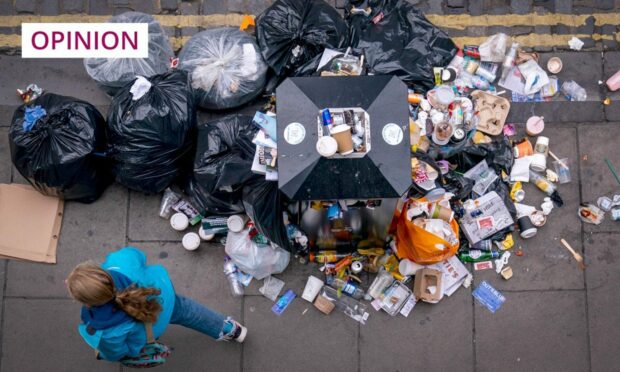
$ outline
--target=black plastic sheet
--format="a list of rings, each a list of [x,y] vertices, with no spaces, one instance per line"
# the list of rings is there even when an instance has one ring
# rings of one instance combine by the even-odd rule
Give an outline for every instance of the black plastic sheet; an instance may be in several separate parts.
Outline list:
[[[96,201],[113,179],[110,172],[109,162],[104,156],[106,138],[104,118],[93,105],[79,99],[49,93],[45,93],[33,102],[20,106],[14,113],[9,134],[10,149],[13,163],[22,176],[28,180],[34,188],[46,195],[59,197],[68,200],[75,200],[87,203]],[[38,119],[29,131],[23,128],[26,107],[39,106],[46,111],[46,115]]]
[[[152,86],[146,94],[134,102],[130,89],[133,82],[124,86],[114,98],[111,104],[108,116],[108,125],[110,136],[108,154],[115,160],[114,173],[117,181],[129,188],[147,193],[157,193],[162,191],[181,176],[185,176],[191,168],[191,159],[195,146],[195,138],[196,114],[191,89],[186,71],[174,70],[163,74],[154,76],[148,79]]]
[[[411,4],[404,0],[370,0],[366,1],[349,1],[358,8],[365,8],[369,6],[372,10],[369,16],[361,13],[353,14],[349,5],[345,17],[349,24],[350,32],[351,46],[364,52],[370,71],[376,74],[389,74],[398,76],[406,83],[416,90],[423,91],[430,89],[434,86],[433,67],[441,67],[447,65],[456,53],[457,49],[455,45],[445,32],[436,27],[419,11]]]
[[[347,25],[338,12],[333,7],[322,0],[278,0],[257,17],[256,23],[258,42],[265,60],[278,76],[288,76],[295,75],[298,68],[323,52],[326,47],[335,49],[345,47],[348,40],[348,30]]]

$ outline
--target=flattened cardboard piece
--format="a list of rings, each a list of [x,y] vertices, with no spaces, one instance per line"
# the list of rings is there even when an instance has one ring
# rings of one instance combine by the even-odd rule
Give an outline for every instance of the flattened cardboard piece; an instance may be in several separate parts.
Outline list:
[[[28,185],[12,184],[0,184],[0,255],[5,258],[26,260],[47,263],[56,263],[56,251],[61,227],[64,208],[64,202],[58,198],[45,196],[41,194]]]

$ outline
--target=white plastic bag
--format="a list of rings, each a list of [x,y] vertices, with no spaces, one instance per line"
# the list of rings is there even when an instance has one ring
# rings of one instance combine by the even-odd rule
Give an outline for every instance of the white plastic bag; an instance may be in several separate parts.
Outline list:
[[[503,62],[505,57],[508,46],[509,38],[506,34],[498,33],[488,38],[479,46],[480,60],[484,62],[494,62],[499,63]]]
[[[226,109],[236,107],[248,102],[256,97],[262,92],[266,82],[267,65],[262,58],[260,51],[254,37],[236,28],[219,28],[203,31],[193,36],[185,45],[179,55],[179,68],[185,70],[190,74],[193,88],[197,90],[198,105],[206,109]]]
[[[148,23],[148,47],[149,53],[148,58],[90,58],[84,59],[84,65],[89,76],[94,79],[105,92],[111,96],[114,96],[118,90],[126,84],[132,81],[139,75],[147,78],[167,71],[170,65],[170,60],[174,54],[167,37],[161,25],[150,15],[138,12],[127,12],[113,17],[108,21],[112,23]]]
[[[290,253],[283,249],[274,245],[259,245],[253,242],[249,236],[249,229],[246,229],[241,232],[237,233],[229,231],[226,241],[225,250],[227,254],[239,268],[242,271],[251,275],[256,279],[260,280],[272,274],[277,274],[282,272],[288,265],[290,258]]]

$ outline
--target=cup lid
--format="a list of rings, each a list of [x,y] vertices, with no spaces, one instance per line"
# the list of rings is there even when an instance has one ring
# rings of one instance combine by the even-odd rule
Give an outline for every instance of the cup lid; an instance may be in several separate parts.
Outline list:
[[[337,142],[333,137],[327,136],[323,136],[317,141],[316,145],[316,149],[318,153],[322,156],[327,157],[333,156],[337,151],[337,146],[338,148]]]
[[[182,244],[185,249],[189,250],[193,250],[197,249],[200,244],[200,239],[199,235],[193,232],[191,232],[184,235],[182,240]]]

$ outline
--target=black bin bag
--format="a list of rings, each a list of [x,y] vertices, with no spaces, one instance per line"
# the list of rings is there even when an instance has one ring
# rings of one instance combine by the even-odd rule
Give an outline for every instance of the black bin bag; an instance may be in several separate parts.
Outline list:
[[[179,68],[187,71],[190,75],[192,87],[195,89],[198,105],[206,109],[222,110],[240,106],[257,97],[263,90],[266,82],[267,66],[262,57],[254,36],[235,28],[217,28],[203,31],[193,36],[184,46],[179,55]]]
[[[424,91],[434,87],[433,67],[441,67],[447,65],[456,53],[457,48],[447,34],[428,21],[425,16],[406,0],[369,0],[365,1],[350,1],[347,7],[346,18],[350,28],[351,46],[364,54],[371,73],[395,75],[412,87],[419,91]],[[370,15],[366,15],[362,12],[351,12],[351,3],[357,8],[365,8],[369,6],[372,10]]]
[[[296,70],[327,48],[333,49],[346,47],[348,42],[348,29],[345,22],[337,11],[323,0],[277,0],[258,17],[256,23],[258,42],[263,56],[267,64],[274,70],[275,74],[281,77],[296,75]]]
[[[32,186],[43,194],[88,203],[96,201],[113,179],[110,172],[109,162],[103,155],[106,143],[105,120],[93,105],[75,98],[49,93],[45,93],[33,102],[20,106],[14,113],[9,133],[10,152],[13,163],[22,176],[30,182]],[[25,117],[26,111],[34,108],[40,106],[39,112],[46,114],[33,121],[31,116]]]
[[[243,213],[242,196],[242,187],[249,179],[263,177],[252,173],[251,168],[256,148],[252,141],[257,129],[252,122],[252,117],[243,115],[230,115],[198,126],[198,138],[192,178],[188,184],[186,191],[196,205],[208,214],[214,214],[225,215]]]
[[[294,248],[288,238],[287,230],[284,221],[285,202],[286,197],[279,191],[278,182],[266,181],[263,176],[259,178],[255,178],[246,183],[243,189],[243,203],[246,213],[253,222],[258,231],[264,235],[271,241],[280,247],[289,251]]]
[[[113,99],[108,115],[109,143],[108,152],[115,162],[113,170],[117,181],[131,189],[148,193],[157,193],[162,191],[181,176],[186,176],[191,168],[191,159],[195,145],[196,112],[188,77],[185,71],[173,70],[147,79],[151,85],[144,95],[135,100],[131,90],[139,79],[126,85]]]
[[[98,86],[110,96],[114,96],[118,90],[137,76],[148,77],[166,72],[171,63],[171,58],[175,57],[167,36],[162,27],[151,15],[138,12],[126,12],[111,18],[108,22],[113,23],[148,23],[148,58],[84,58],[84,66],[89,76],[97,82]]]

